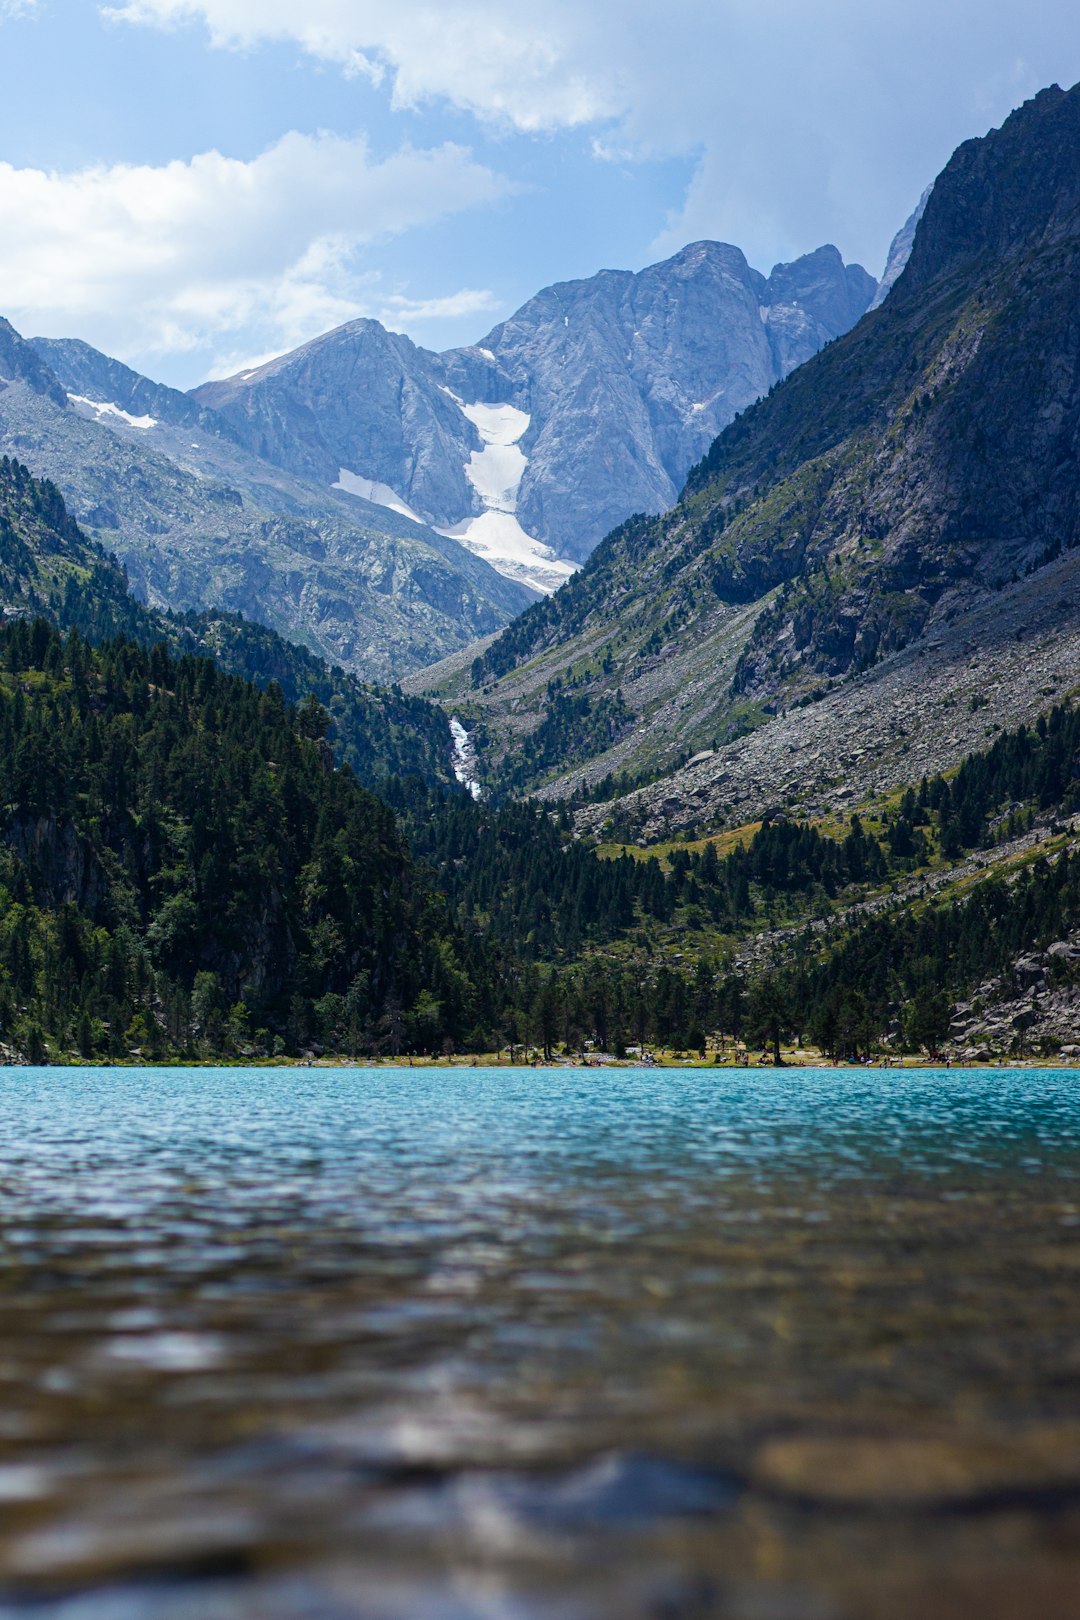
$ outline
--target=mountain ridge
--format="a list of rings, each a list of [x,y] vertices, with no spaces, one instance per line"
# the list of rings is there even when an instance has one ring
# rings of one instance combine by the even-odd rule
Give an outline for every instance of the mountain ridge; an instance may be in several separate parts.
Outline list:
[[[152,606],[188,609],[221,608],[259,619],[334,662],[383,680],[395,678],[507,623],[534,595],[500,575],[456,542],[349,493],[318,490],[252,457],[191,417],[192,404],[79,343],[26,342],[4,321],[0,336],[0,448],[56,482],[80,522],[127,565],[135,588]],[[115,383],[134,409],[127,411],[108,395]],[[166,412],[160,420],[146,413],[151,403]],[[59,378],[49,360],[64,368]]]
[[[1017,111],[998,131],[959,150],[933,186],[907,265],[885,303],[803,365],[725,430],[690,474],[680,502],[661,518],[633,520],[610,534],[566,588],[523,614],[476,662],[474,708],[498,742],[488,767],[497,779],[502,749],[519,788],[563,795],[596,785],[614,767],[633,776],[668,773],[696,751],[720,750],[697,774],[720,773],[733,735],[766,724],[776,712],[823,701],[834,688],[932,634],[943,634],[1015,582],[1028,577],[1032,627],[1052,603],[1047,565],[1077,543],[1080,341],[1075,312],[1080,274],[1080,92],[1050,89]],[[562,771],[535,743],[570,696],[580,717],[575,755]]]
[[[828,245],[762,277],[731,244],[703,241],[639,272],[609,270],[543,289],[478,343],[437,355],[367,319],[350,322],[258,367],[192,391],[194,403],[217,416],[222,431],[262,458],[325,485],[349,480],[381,489],[381,498],[464,542],[512,576],[549,590],[588,554],[606,530],[636,509],[659,512],[673,501],[687,471],[726,421],[860,316],[876,290],[875,280]],[[479,412],[494,408],[504,410],[493,437]]]

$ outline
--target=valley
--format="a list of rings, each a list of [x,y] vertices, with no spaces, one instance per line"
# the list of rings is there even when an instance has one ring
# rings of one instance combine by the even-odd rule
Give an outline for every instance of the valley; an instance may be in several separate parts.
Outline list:
[[[1080,11],[1061,0],[1030,8],[550,4],[212,0],[0,1],[0,1431],[0,1620],[1077,1620],[1080,1589]]]
[[[147,985],[112,1016],[100,1001],[89,1040],[123,1057],[116,1031],[138,1019],[160,1057],[225,1045],[236,1056],[356,1046],[369,1052],[626,1045],[811,1035],[832,1055],[938,1048],[1003,1057],[1034,1041],[1066,1043],[1074,1003],[1073,832],[1080,782],[1068,745],[1080,683],[1080,336],[1072,313],[1080,271],[1080,92],[1051,89],[955,155],[896,238],[882,286],[829,247],[760,277],[734,247],[698,242],[659,266],[548,288],[475,347],[434,354],[366,319],[188,396],[160,386],[79,343],[1,335],[0,423],[9,443],[4,615],[13,627],[11,733],[66,725],[68,644],[18,639],[35,614],[117,657],[205,658],[294,708],[296,732],[380,795],[409,867],[389,905],[403,966],[377,992],[306,858],[282,876],[292,966],[274,982],[217,957],[209,940],[185,960],[165,955],[153,865],[120,907],[136,912]],[[54,905],[90,903],[30,861],[31,847],[53,847],[58,810],[9,826],[13,886],[45,941]],[[23,959],[10,958],[38,1014],[9,1013],[16,1041],[71,1042],[73,1031]],[[75,820],[62,836],[105,870],[133,845],[121,815],[107,851]],[[245,1015],[208,1026],[189,1006],[197,979]],[[418,904],[436,947],[407,945]],[[602,539],[578,520],[583,502],[609,526]],[[109,652],[118,634],[143,651]]]

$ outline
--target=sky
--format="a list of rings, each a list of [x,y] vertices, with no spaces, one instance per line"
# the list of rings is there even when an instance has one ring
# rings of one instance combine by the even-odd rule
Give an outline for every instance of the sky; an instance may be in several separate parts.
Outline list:
[[[610,268],[639,269],[702,237],[735,242],[762,271],[829,241],[879,275],[891,238],[960,140],[984,133],[1043,85],[1080,80],[1080,5],[1066,0],[750,0],[176,0],[0,0],[0,309],[24,335],[78,336],[156,378],[184,388],[247,367],[358,316],[370,316],[434,349],[477,340],[544,285]]]

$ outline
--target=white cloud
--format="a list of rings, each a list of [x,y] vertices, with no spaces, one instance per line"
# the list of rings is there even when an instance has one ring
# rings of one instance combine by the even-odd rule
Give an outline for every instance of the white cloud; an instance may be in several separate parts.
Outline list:
[[[0,22],[11,19],[29,15],[37,9],[38,0],[0,0]]]
[[[383,289],[377,276],[360,268],[357,252],[363,245],[495,201],[511,190],[507,182],[452,143],[430,150],[403,149],[382,161],[373,161],[363,140],[292,133],[248,163],[212,151],[161,166],[120,165],[57,173],[0,164],[0,307],[23,332],[80,336],[132,362],[187,352],[215,370],[241,333],[245,349],[278,352],[347,319],[395,309],[422,319],[425,306]],[[486,295],[468,290],[453,296],[478,309]]]
[[[433,320],[456,320],[473,315],[489,315],[498,309],[498,302],[490,290],[465,288],[453,294],[425,299],[414,299],[398,294],[389,294],[384,299],[382,312],[378,318],[391,327],[397,321],[412,323]]]
[[[690,154],[700,162],[689,193],[654,246],[660,251],[697,236],[727,236],[767,268],[770,255],[803,251],[830,236],[878,269],[891,234],[958,141],[984,130],[1042,84],[1080,77],[1080,14],[1073,0],[948,0],[910,0],[901,8],[850,0],[652,0],[538,0],[526,8],[499,0],[260,0],[111,0],[102,7],[114,20],[160,26],[204,25],[216,46],[247,49],[263,41],[289,41],[315,57],[386,80],[396,106],[442,100],[496,125],[531,133],[589,126],[597,159]]]
[[[624,105],[611,75],[577,59],[591,57],[597,44],[593,6],[550,0],[525,12],[497,0],[460,0],[452,5],[418,0],[307,0],[299,7],[294,0],[121,0],[101,7],[103,14],[117,21],[171,27],[202,21],[215,45],[245,49],[264,41],[292,41],[310,54],[377,79],[389,70],[396,106],[408,106],[438,96],[481,116],[527,132],[568,127],[615,115]]]

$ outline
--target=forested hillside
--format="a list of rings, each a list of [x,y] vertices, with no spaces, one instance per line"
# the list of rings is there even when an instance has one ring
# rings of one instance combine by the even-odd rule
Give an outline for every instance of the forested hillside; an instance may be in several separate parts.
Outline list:
[[[331,723],[329,737],[339,758],[350,765],[360,780],[372,786],[391,776],[416,775],[431,783],[451,782],[451,740],[444,712],[395,688],[374,687],[287,641],[272,630],[232,613],[166,614],[145,607],[130,594],[125,573],[73,521],[54,485],[32,477],[23,465],[0,457],[0,615],[40,614],[62,630],[75,629],[93,644],[121,633],[148,647],[163,640],[174,652],[211,656],[223,670],[251,679],[261,686],[276,680],[287,702],[297,703],[311,695],[327,709]]]
[[[196,657],[172,658],[163,644],[147,650],[123,638],[93,649],[74,631],[63,638],[39,618],[0,629],[0,779],[5,783],[0,840],[0,1029],[15,1048],[40,1057],[46,1042],[90,1056],[165,1055],[179,1051],[301,1051],[318,1038],[339,1048],[384,1041],[399,1048],[441,997],[435,1032],[461,1040],[470,982],[438,898],[419,880],[390,810],[332,764],[324,713],[313,699],[291,711],[274,684],[264,692]],[[461,997],[441,994],[460,980]]]
[[[10,1055],[115,1059],[425,1052],[599,1046],[622,1051],[631,1040],[703,1050],[710,1035],[773,1041],[795,1032],[845,1055],[939,1045],[962,995],[1008,998],[1018,957],[1055,946],[1052,989],[1071,992],[1077,977],[1080,861],[1070,819],[1080,806],[1080,711],[1059,706],[1039,727],[1004,737],[951,778],[926,780],[864,821],[814,827],[783,818],[715,838],[655,851],[596,849],[572,838],[568,819],[525,804],[497,809],[410,780],[388,785],[398,814],[332,761],[325,711],[311,698],[292,710],[273,683],[264,691],[205,660],[117,638],[94,650],[75,630],[63,637],[42,619],[17,618],[0,630],[0,1047]]]
[[[453,781],[447,712],[419,699],[365,684],[237,615],[155,613],[130,596],[123,572],[71,521],[56,490],[9,459],[0,463],[0,1049],[10,1056],[103,1059],[522,1051],[624,1050],[633,1041],[702,1052],[719,1040],[811,1037],[827,1052],[862,1058],[877,1050],[1051,1051],[1080,1027],[1080,714],[1075,705],[1076,353],[1078,93],[1049,92],[954,160],[932,195],[909,266],[885,305],[736,423],[713,447],[672,515],[624,524],[559,595],[530,611],[463,676],[479,746],[507,720],[514,744],[488,771],[499,791],[476,804]],[[674,760],[688,741],[700,749],[682,792],[652,752],[655,787],[625,791],[645,714]],[[577,802],[555,811],[515,797],[558,777]],[[994,452],[982,412],[992,394],[1010,427]],[[751,799],[737,797],[754,763],[730,738],[764,747]],[[1043,182],[1021,197],[1014,171],[1021,157]]]

